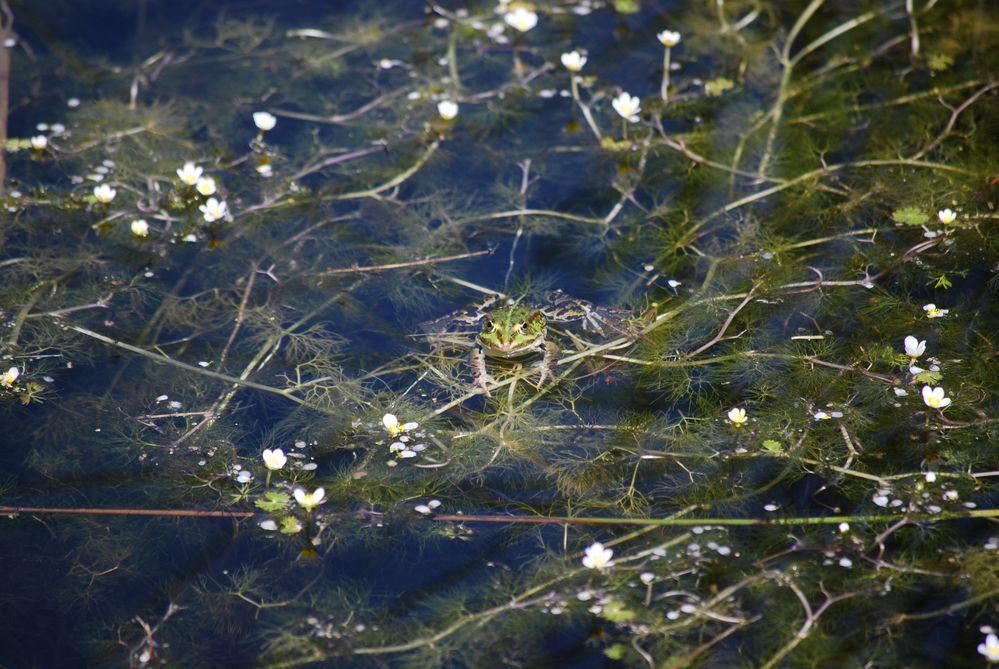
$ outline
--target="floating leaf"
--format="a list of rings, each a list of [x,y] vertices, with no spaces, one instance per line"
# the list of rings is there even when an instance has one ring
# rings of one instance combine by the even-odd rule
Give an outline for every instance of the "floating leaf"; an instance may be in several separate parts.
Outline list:
[[[612,137],[604,136],[601,140],[601,144],[602,148],[612,151],[624,151],[630,149],[632,146],[632,142],[628,140],[616,140]]]
[[[719,77],[706,82],[704,86],[705,91],[708,96],[716,97],[721,96],[724,92],[734,88],[734,81],[724,77]]]
[[[925,225],[929,220],[929,216],[918,208],[910,206],[899,209],[893,212],[892,219],[898,223],[909,225]]]
[[[615,661],[623,659],[627,650],[625,645],[620,643],[616,643],[604,649],[604,655],[608,658]]]
[[[16,152],[22,150],[26,150],[31,148],[30,138],[8,138],[5,148],[8,152]]]
[[[939,72],[949,69],[954,63],[954,59],[951,55],[943,53],[933,53],[928,55],[928,64],[930,69],[935,72]]]
[[[612,622],[619,623],[626,622],[635,618],[635,612],[627,608],[624,602],[615,599],[607,603],[603,608],[601,615],[606,619]]]
[[[780,455],[784,454],[784,450],[782,444],[775,440],[770,439],[763,441],[762,445],[765,451],[773,454]]]
[[[614,0],[614,7],[616,11],[626,14],[632,14],[640,11],[640,4],[639,0]]]
[[[286,516],[281,519],[279,527],[280,532],[284,534],[296,534],[302,530],[302,524],[295,516]]]
[[[934,385],[938,383],[943,379],[943,375],[938,372],[927,370],[915,374],[914,379],[916,383],[928,385]]]
[[[290,503],[290,496],[286,493],[274,491],[268,491],[263,497],[255,500],[255,506],[268,513],[275,513],[288,507]]]

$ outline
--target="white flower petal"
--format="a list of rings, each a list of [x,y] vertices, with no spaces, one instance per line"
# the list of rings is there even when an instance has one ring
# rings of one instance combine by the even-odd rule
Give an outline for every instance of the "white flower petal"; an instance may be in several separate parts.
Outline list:
[[[504,16],[504,21],[512,27],[521,32],[527,32],[534,28],[538,22],[538,15],[533,11],[523,6],[518,6],[513,11],[507,12]]]
[[[262,131],[269,131],[275,127],[277,120],[275,116],[265,111],[261,111],[253,113],[253,120],[256,127]]]
[[[457,102],[450,100],[441,100],[437,106],[438,112],[441,118],[446,121],[452,120],[458,116],[459,110],[459,106]]]

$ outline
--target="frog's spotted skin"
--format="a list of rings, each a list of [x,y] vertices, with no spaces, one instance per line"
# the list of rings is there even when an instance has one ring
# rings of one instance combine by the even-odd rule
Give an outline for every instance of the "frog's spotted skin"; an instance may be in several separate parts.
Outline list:
[[[626,318],[630,314],[626,310],[611,308],[597,307],[588,301],[572,297],[560,289],[547,292],[545,298],[545,303],[541,308],[542,312],[551,320],[555,322],[570,322],[577,321],[581,322],[583,330],[592,330],[601,335],[605,335],[604,326],[608,326],[612,329],[617,330],[612,321]]]
[[[514,358],[537,352],[543,347],[548,331],[548,319],[540,310],[517,305],[496,309],[485,318],[482,329],[477,336],[477,340],[487,356],[497,358]]]

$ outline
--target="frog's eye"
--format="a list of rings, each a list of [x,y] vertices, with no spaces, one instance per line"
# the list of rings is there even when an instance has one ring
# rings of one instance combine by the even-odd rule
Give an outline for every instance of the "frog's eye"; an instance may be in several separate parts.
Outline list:
[[[519,333],[523,333],[525,331],[526,325],[524,322],[521,322],[516,325],[516,328]]]
[[[486,322],[486,328],[492,332],[496,332],[498,328],[495,322],[495,321],[490,320]]]

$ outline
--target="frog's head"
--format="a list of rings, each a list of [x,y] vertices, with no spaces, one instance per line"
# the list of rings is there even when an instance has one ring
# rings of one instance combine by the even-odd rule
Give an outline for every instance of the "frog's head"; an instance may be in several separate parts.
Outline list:
[[[488,315],[477,338],[487,354],[500,357],[515,357],[532,351],[536,351],[547,335],[547,318],[540,310],[516,305],[499,309]]]

